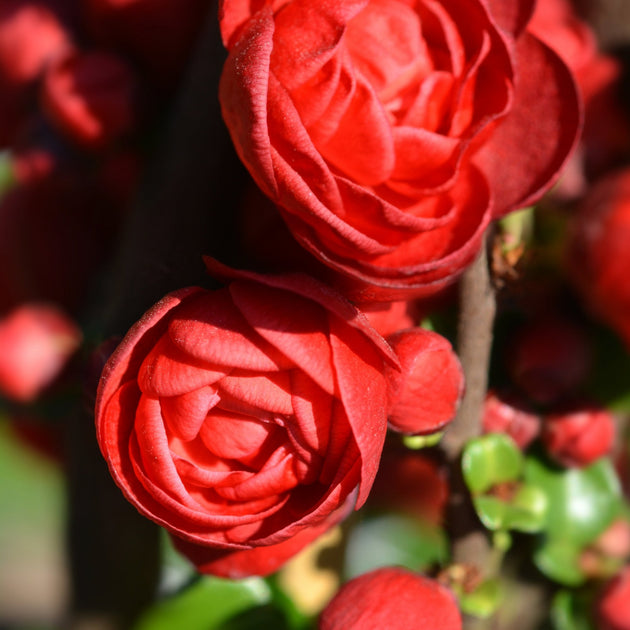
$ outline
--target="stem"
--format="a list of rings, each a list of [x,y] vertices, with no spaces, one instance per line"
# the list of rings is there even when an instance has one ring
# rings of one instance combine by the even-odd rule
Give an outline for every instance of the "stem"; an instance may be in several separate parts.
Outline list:
[[[460,309],[457,351],[464,371],[466,382],[466,390],[458,413],[444,437],[443,445],[450,460],[458,458],[466,442],[481,434],[482,409],[487,389],[489,364],[492,345],[494,320],[496,309],[495,293],[492,285],[485,245],[475,262],[465,271],[460,282]]]
[[[458,413],[442,440],[442,445],[450,462],[451,482],[449,501],[447,508],[447,523],[452,544],[453,563],[470,565],[480,570],[483,576],[487,577],[492,565],[492,550],[485,530],[479,521],[463,477],[461,465],[461,453],[467,441],[481,434],[482,408],[487,389],[488,375],[496,303],[484,244],[478,258],[464,273],[460,282],[460,316],[458,330],[458,353],[466,379],[466,390]],[[479,628],[477,620],[467,620],[466,629]]]

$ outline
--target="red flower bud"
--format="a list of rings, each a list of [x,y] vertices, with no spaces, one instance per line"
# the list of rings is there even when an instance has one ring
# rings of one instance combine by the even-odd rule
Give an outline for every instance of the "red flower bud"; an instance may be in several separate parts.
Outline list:
[[[54,307],[42,304],[26,304],[14,310],[0,322],[0,391],[5,395],[18,401],[29,401],[36,397],[40,391],[52,382],[64,366],[67,360],[78,347],[81,336],[79,331],[72,321]]]
[[[135,81],[126,63],[111,54],[99,52],[68,55],[52,66],[46,74],[43,86],[43,105],[53,123],[74,141],[85,146],[97,148],[110,143],[131,130],[134,122]]]
[[[386,367],[385,373],[390,383],[389,404],[389,423],[394,430],[408,434],[422,434],[431,433],[439,430],[454,418],[464,389],[464,376],[459,360],[448,341],[438,334],[421,328],[416,328],[398,332],[387,339],[400,360],[401,371]]]
[[[585,298],[587,307],[618,332],[630,346],[630,283],[627,271],[630,266],[630,251],[628,244],[630,237],[630,169],[625,169],[598,182],[585,199],[575,219],[570,260],[573,279]]]
[[[623,518],[619,518],[612,523],[595,541],[594,546],[600,553],[608,557],[624,559],[630,555],[630,523]]]
[[[541,418],[536,414],[522,401],[515,396],[509,395],[499,395],[493,392],[489,392],[486,397],[483,410],[483,429],[485,433],[497,432],[508,434],[521,449],[525,450],[540,432]]]
[[[43,3],[20,0],[2,2],[0,10],[0,86],[22,87],[36,79],[49,63],[62,53],[69,49],[70,45],[68,34],[53,12]]]
[[[630,630],[630,565],[628,565],[615,577],[608,583],[597,605],[598,630]]]
[[[555,460],[568,467],[581,467],[586,466],[610,452],[614,440],[615,428],[613,417],[607,410],[597,408],[593,406],[583,406],[567,411],[546,416],[543,426],[542,439],[549,453]]]
[[[462,626],[461,616],[454,597],[446,588],[435,581],[402,568],[387,567],[370,572],[353,579],[343,586],[324,611],[320,619],[319,630],[382,630],[386,628],[406,629],[415,628],[426,630],[460,630]]]

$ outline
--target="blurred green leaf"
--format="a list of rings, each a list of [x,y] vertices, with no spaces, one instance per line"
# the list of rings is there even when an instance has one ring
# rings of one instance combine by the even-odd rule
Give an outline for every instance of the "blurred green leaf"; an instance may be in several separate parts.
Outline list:
[[[267,605],[259,606],[240,612],[225,623],[221,625],[220,630],[260,630],[264,628],[271,630],[294,630],[294,628],[289,622],[281,610],[269,604]],[[174,626],[184,628],[185,626]]]
[[[420,450],[420,449],[433,447],[439,443],[443,436],[444,432],[442,430],[441,432],[437,432],[426,435],[420,435],[402,436],[403,443],[409,450]]]
[[[445,533],[439,527],[408,515],[391,513],[383,515],[367,517],[356,525],[350,532],[346,548],[345,569],[347,579],[351,578],[376,568],[388,565],[399,565],[414,570],[426,569],[435,564],[445,564],[448,559],[448,543]]]
[[[466,483],[473,494],[486,493],[493,485],[518,479],[523,467],[523,455],[511,438],[505,434],[491,433],[469,441],[465,447],[462,458],[462,464],[463,472]]]
[[[0,200],[16,183],[15,176],[13,170],[13,165],[11,155],[8,151],[0,151]]]
[[[459,595],[459,601],[462,611],[469,615],[482,619],[490,618],[496,612],[500,605],[502,600],[503,594],[500,584],[497,580],[485,580],[480,586],[471,593],[463,594]]]
[[[591,602],[585,599],[581,593],[567,590],[560,590],[555,596],[552,604],[551,613],[551,619],[553,624],[554,630],[595,630],[594,626],[589,619],[589,614],[591,606]]]
[[[540,531],[545,527],[547,507],[547,498],[544,492],[537,488],[523,484],[517,491],[513,499],[509,502],[493,496],[478,496],[473,499],[475,508],[484,526],[491,530],[515,530],[530,533],[535,533]]]
[[[607,528],[620,513],[623,505],[619,480],[609,459],[603,458],[586,468],[559,468],[542,458],[529,456],[525,466],[525,478],[528,483],[541,489],[547,496],[548,502],[547,519],[545,530],[548,538],[563,541],[579,549],[592,541]]]
[[[549,578],[566,586],[578,586],[584,583],[586,578],[579,565],[579,559],[581,551],[580,547],[576,546],[569,541],[554,539],[556,540],[550,540],[536,551],[534,555],[534,561],[537,567]]]
[[[233,581],[204,576],[177,595],[159,602],[149,609],[134,627],[134,630],[171,630],[175,628],[184,628],[188,630],[223,630],[228,619],[251,608],[267,604],[271,598],[271,591],[262,578],[255,578],[239,581]]]

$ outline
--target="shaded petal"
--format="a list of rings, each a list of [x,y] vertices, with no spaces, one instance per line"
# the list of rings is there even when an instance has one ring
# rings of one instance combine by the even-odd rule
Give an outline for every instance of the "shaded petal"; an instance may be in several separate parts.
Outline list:
[[[197,435],[209,411],[219,400],[215,387],[208,386],[179,396],[160,398],[161,412],[168,430],[178,437],[185,441],[193,440]]]
[[[212,366],[226,366],[265,372],[285,369],[291,365],[288,361],[253,330],[235,307],[227,290],[221,289],[192,297],[172,316],[168,329],[171,342],[188,355]]]
[[[229,288],[235,304],[248,322],[260,335],[281,352],[299,369],[305,372],[327,392],[333,393],[335,388],[330,348],[327,336],[328,330],[328,313],[317,304],[293,293],[279,290],[273,290],[252,282],[232,282]],[[291,390],[287,382],[287,392]]]
[[[524,30],[532,15],[536,4],[536,0],[516,0],[508,2],[504,0],[481,0],[481,3],[486,6],[490,14],[500,27],[512,35],[517,36]]]
[[[272,11],[276,11],[283,5],[291,0],[220,0],[219,5],[219,21],[223,43],[229,50],[233,47],[241,32],[245,24],[252,18],[254,14],[268,6]]]
[[[369,0],[294,0],[275,16],[277,34],[274,38],[274,47],[271,58],[272,71],[290,91],[305,82],[320,70],[335,53],[348,22],[367,4]]]
[[[282,494],[296,487],[299,482],[294,470],[293,457],[284,447],[280,447],[273,455],[262,470],[237,484],[221,487],[216,490],[219,495],[231,501],[249,501]]]
[[[325,144],[318,147],[325,159],[351,178],[365,186],[376,185],[388,179],[394,167],[395,155],[390,121],[379,99],[365,79],[359,76],[356,80],[355,88],[352,98],[339,123],[338,128]]]
[[[174,546],[195,564],[199,572],[233,579],[240,579],[250,576],[266,576],[276,571],[290,558],[333,526],[344,517],[347,510],[339,510],[339,513],[332,513],[326,520],[310,527],[305,527],[291,537],[280,543],[238,551],[231,551],[198,545],[173,537]]]
[[[249,405],[270,413],[289,415],[293,413],[291,399],[289,375],[285,372],[267,374],[263,376],[255,376],[235,370],[232,375],[221,380],[219,391],[221,397],[227,396],[234,399],[243,401]]]
[[[209,451],[220,458],[236,460],[254,468],[260,468],[274,451],[283,443],[284,431],[277,425],[260,421],[249,417],[214,409],[201,430],[201,438]]]
[[[277,186],[271,158],[270,136],[267,123],[267,102],[271,52],[273,47],[274,20],[270,9],[267,7],[257,13],[245,24],[244,31],[230,52],[224,66],[219,86],[219,95],[223,117],[226,123],[236,150],[240,158],[247,167],[261,189],[269,196],[274,197],[277,192]]]
[[[264,275],[246,271],[232,269],[211,258],[206,256],[204,261],[211,275],[224,280],[246,279],[270,287],[279,289],[293,293],[315,302],[344,321],[350,326],[360,331],[371,340],[375,348],[381,355],[383,360],[389,361],[394,365],[399,364],[396,356],[380,335],[371,327],[367,318],[341,294],[327,285],[309,276],[298,273],[290,273],[273,275]]]
[[[377,470],[386,432],[387,418],[387,389],[386,382],[381,372],[382,362],[376,351],[366,338],[337,319],[330,319],[330,339],[340,399],[344,408],[356,443],[360,452],[361,468],[359,491],[357,506],[361,506],[366,500]],[[331,425],[331,431],[335,431],[337,425]]]
[[[216,382],[226,375],[230,370],[214,370],[185,354],[175,346],[165,334],[148,354],[140,367],[137,378],[140,389],[145,393],[152,396],[175,396],[188,393]]]
[[[198,287],[191,287],[173,292],[164,297],[143,315],[140,320],[133,325],[107,362],[102,372],[97,394],[95,412],[97,429],[103,426],[101,418],[103,408],[123,383],[136,379],[141,365],[147,355],[158,341],[166,329],[168,322],[167,315],[171,312],[189,297],[205,291]]]
[[[536,201],[553,185],[576,144],[581,126],[581,106],[574,80],[570,72],[556,53],[526,32],[517,41],[518,62],[514,105],[509,114],[475,156],[474,160],[488,178],[495,202],[494,216],[499,217],[513,210],[530,205]]]

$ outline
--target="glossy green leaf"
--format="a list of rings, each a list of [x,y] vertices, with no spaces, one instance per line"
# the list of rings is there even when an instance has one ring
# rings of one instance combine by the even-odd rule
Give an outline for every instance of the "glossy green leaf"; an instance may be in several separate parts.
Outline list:
[[[620,484],[611,462],[606,458],[601,459],[590,466],[582,469],[574,468],[567,469],[559,468],[541,458],[528,457],[525,468],[525,478],[528,483],[541,489],[547,496],[548,501],[547,520],[545,527],[546,534],[551,539],[558,539],[580,548],[592,541],[607,528],[622,509],[622,502]]]
[[[222,630],[227,620],[253,607],[257,607],[268,603],[271,597],[271,591],[262,579],[255,578],[239,581],[232,581],[204,576],[179,594],[157,603],[146,612],[135,626],[133,630],[171,630],[175,628],[186,628],[186,630]]]
[[[476,511],[485,527],[491,530],[515,530],[530,533],[540,532],[545,527],[547,508],[547,498],[544,492],[535,487],[523,484],[510,502],[491,496],[478,496],[473,499]]]
[[[346,578],[351,578],[376,568],[388,565],[399,565],[414,570],[423,570],[435,564],[444,564],[448,559],[448,541],[441,528],[414,517],[402,514],[390,513],[383,515],[369,517],[358,523],[350,532],[346,548],[345,565]]]
[[[579,547],[572,545],[570,541],[556,540],[549,541],[536,551],[534,555],[534,561],[539,570],[545,574],[549,578],[566,586],[578,586],[584,583],[586,578],[579,565],[579,559],[581,551]]]
[[[13,171],[13,167],[11,155],[8,151],[0,151],[0,199],[16,184],[15,175]]]
[[[269,604],[242,611],[231,618],[225,623],[221,625],[220,630],[259,630],[263,629],[284,630],[294,630],[294,626],[291,625],[281,610]]]
[[[502,601],[503,593],[500,585],[497,580],[486,580],[476,589],[471,593],[463,594],[459,596],[459,601],[462,611],[469,615],[479,618],[484,619],[491,617],[498,609]]]
[[[551,610],[551,619],[554,630],[596,630],[589,618],[589,614],[593,604],[580,593],[574,591],[564,590],[560,590],[554,597]]]
[[[443,436],[444,432],[443,431],[437,432],[426,435],[419,435],[403,436],[402,439],[404,445],[411,450],[420,450],[420,449],[433,447],[439,443]]]
[[[465,447],[462,458],[462,467],[465,480],[467,485],[473,494],[478,494],[486,492],[493,486],[500,483],[517,480],[521,473],[523,466],[523,455],[511,438],[505,434],[491,433],[469,441]]]

